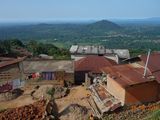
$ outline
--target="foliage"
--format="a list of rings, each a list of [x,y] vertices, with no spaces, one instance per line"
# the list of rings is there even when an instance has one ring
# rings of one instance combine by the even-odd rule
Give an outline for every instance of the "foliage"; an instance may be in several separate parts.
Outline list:
[[[54,59],[70,59],[70,55],[69,51],[65,49],[61,49],[52,44],[48,44],[40,43],[36,41],[32,41],[34,40],[31,41],[26,45],[28,50],[33,53],[34,56],[36,56],[40,54],[46,54],[54,57]]]
[[[135,57],[142,54],[146,54],[147,52],[147,50],[141,49],[131,49],[129,50],[130,52],[130,56]]]
[[[160,120],[160,110],[157,110],[153,112],[148,118],[148,120]]]
[[[160,26],[144,25],[123,25],[123,27],[120,27],[120,26],[109,21],[104,20],[95,23],[89,24],[46,24],[28,25],[24,26],[4,27],[0,28],[0,39],[9,39],[14,37],[19,39],[23,41],[25,44],[24,48],[25,47],[30,51],[36,56],[39,54],[47,54],[52,56],[56,59],[70,59],[68,50],[67,50],[71,45],[77,43],[75,44],[87,45],[85,44],[94,45],[103,45],[107,47],[107,48],[120,49],[130,49],[131,51],[131,56],[135,56],[139,54],[143,54],[147,52],[149,48],[153,51],[159,51],[160,49]],[[0,51],[4,53],[6,53],[10,52],[10,46],[6,45],[9,43],[5,43],[5,45],[4,45],[0,44]],[[15,40],[12,44],[13,45],[23,46],[24,45]],[[35,40],[30,40],[33,39]],[[6,49],[3,48],[5,47]],[[59,49],[62,48],[64,49]]]
[[[55,91],[55,88],[51,88],[47,90],[47,94],[51,96],[53,96]]]
[[[0,41],[0,54],[11,54],[15,51],[12,50],[12,48],[20,47],[26,49],[32,53],[33,53],[34,56],[38,56],[40,54],[46,54],[54,57],[54,59],[70,59],[70,54],[68,50],[66,49],[62,49],[61,47],[61,49],[52,44],[47,43],[47,44],[39,42],[32,40],[27,43],[25,44],[27,45],[22,44],[24,43],[17,39],[10,39],[12,40],[8,40]],[[17,53],[16,53],[17,55],[19,54]]]

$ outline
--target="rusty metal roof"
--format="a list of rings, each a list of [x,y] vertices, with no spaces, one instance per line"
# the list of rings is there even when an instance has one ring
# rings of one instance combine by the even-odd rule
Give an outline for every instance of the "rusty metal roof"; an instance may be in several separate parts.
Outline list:
[[[5,57],[0,57],[0,61],[11,61],[16,59],[17,58]]]
[[[135,68],[132,66],[128,64],[124,65],[121,65],[110,67],[103,68],[102,71],[108,74],[110,74],[108,75],[123,87],[125,87],[141,83],[145,83],[146,82],[154,80],[152,79],[153,80],[146,78],[148,77],[144,78],[143,75],[144,68]],[[148,70],[147,72],[147,76],[150,76],[151,74]]]
[[[154,74],[156,78],[159,83],[160,83],[160,53],[154,53],[150,55],[149,59],[148,66],[147,66],[149,70],[153,73],[153,76]],[[144,64],[146,63],[147,57],[146,55],[143,55],[140,57]]]
[[[90,87],[92,97],[94,101],[94,102],[101,112],[102,113],[109,112],[107,111],[112,111],[116,109],[121,106],[121,102],[116,98],[110,94],[107,90],[106,86],[100,85],[101,84],[97,84]]]
[[[102,56],[92,55],[90,55],[77,61],[75,61],[75,71],[89,71],[95,73],[101,73],[101,68],[105,67],[110,66],[116,65],[116,63],[112,60],[106,58]]]
[[[18,63],[24,60],[25,57],[20,58],[6,61],[5,59],[5,61],[1,61],[0,64],[0,68],[10,65]]]
[[[160,53],[154,53],[150,55],[148,64],[148,68],[149,68],[151,72],[155,72],[160,70]],[[147,56],[145,55],[143,55],[140,57],[143,62],[146,63]]]

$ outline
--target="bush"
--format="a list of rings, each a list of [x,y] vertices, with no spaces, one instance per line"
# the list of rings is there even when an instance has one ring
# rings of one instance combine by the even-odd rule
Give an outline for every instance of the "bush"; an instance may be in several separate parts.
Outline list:
[[[53,88],[51,88],[47,90],[47,94],[51,96],[53,96],[55,91],[55,89]]]

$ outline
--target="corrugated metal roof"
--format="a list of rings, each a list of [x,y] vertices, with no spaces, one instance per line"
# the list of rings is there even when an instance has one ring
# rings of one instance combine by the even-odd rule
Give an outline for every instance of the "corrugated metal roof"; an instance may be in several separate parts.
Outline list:
[[[101,45],[79,45],[81,46],[76,45],[72,45],[70,49],[70,52],[74,54],[76,53],[77,54],[84,54],[89,55],[89,54],[93,55],[98,54],[105,54],[106,50],[105,52],[105,47]]]
[[[90,87],[92,98],[94,99],[94,103],[95,102],[97,107],[98,107],[102,114],[105,112],[112,111],[121,106],[121,102],[113,96],[107,91],[106,86],[103,86],[99,84],[97,84],[95,85]]]
[[[16,59],[17,58],[5,57],[0,57],[0,61],[11,61]]]
[[[110,54],[108,55],[118,55],[120,59],[121,58],[130,58],[130,54],[128,49],[107,49],[102,45],[72,45],[70,49],[71,54],[90,55],[97,55],[99,54],[106,55]]]
[[[23,62],[24,68],[25,73],[31,73],[38,72],[53,71],[59,71],[61,70],[72,73],[74,72],[73,63],[73,61],[69,60],[57,60],[59,61],[55,60],[39,60],[34,61],[25,61]]]
[[[154,53],[150,55],[149,59],[148,66],[147,66],[149,70],[153,73],[153,76],[154,74],[156,78],[159,83],[160,83],[160,53]],[[145,65],[147,58],[147,56],[145,55],[143,55],[140,57],[141,59],[144,63]]]
[[[10,65],[18,63],[24,60],[25,57],[21,57],[23,58],[13,59],[15,60],[2,61],[0,63],[0,68]]]
[[[148,67],[151,71],[151,72],[155,72],[160,70],[160,53],[154,53],[152,54],[151,54],[149,58]],[[140,57],[143,62],[146,63],[147,57],[146,55],[143,55]]]
[[[110,74],[108,75],[123,87],[127,87],[128,86],[137,84],[142,83],[149,82],[147,81],[151,81],[154,79],[144,78],[143,76],[144,68],[135,68],[132,66],[128,64],[126,65],[121,65],[110,67],[103,68],[102,71],[108,74]],[[152,75],[148,70],[147,72],[147,76],[148,76]]]
[[[110,66],[116,65],[117,64],[113,61],[106,58],[102,56],[92,55],[90,55],[77,61],[75,61],[75,71],[90,71],[94,73],[101,73],[101,68],[105,67]]]

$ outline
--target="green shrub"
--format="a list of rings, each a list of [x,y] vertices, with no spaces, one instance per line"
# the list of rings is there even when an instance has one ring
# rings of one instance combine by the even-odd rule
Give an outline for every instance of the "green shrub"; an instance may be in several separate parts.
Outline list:
[[[55,89],[53,88],[51,88],[47,90],[47,94],[51,96],[53,96],[55,91]]]

